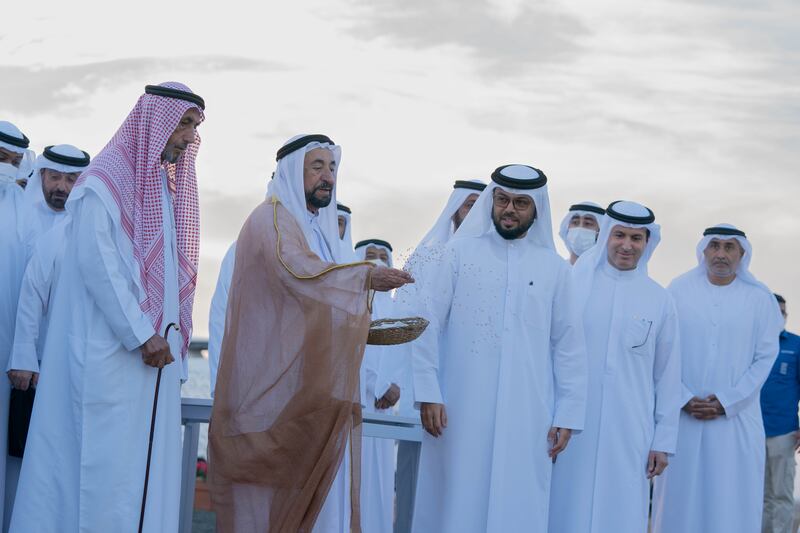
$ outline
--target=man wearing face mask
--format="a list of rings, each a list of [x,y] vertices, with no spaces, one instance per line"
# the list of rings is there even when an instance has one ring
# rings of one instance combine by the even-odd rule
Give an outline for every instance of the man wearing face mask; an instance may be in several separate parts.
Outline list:
[[[762,525],[762,533],[781,533],[791,531],[794,517],[795,452],[800,448],[800,433],[798,421],[798,405],[800,399],[800,338],[784,328],[780,335],[780,350],[769,376],[762,389],[760,397],[766,437],[766,456],[764,510]],[[787,315],[786,308],[786,301],[780,294],[774,294],[777,300],[785,323]]]
[[[7,121],[0,121],[0,180],[13,183],[24,188],[33,169],[35,154],[29,147],[30,141],[15,125]]]
[[[15,125],[6,121],[0,121],[0,229],[0,295],[0,363],[7,362],[11,347],[19,288],[25,265],[24,230],[24,215],[25,211],[24,192],[17,183],[19,179],[28,177],[34,153],[28,148],[31,141]],[[0,422],[0,443],[5,441],[3,426]],[[0,390],[0,398],[8,396],[7,392]],[[3,403],[0,399],[0,411],[3,411]]]
[[[362,531],[372,533],[391,533],[394,519],[395,446],[394,440],[372,437],[362,437],[361,501]],[[400,376],[405,369],[402,348],[398,346],[377,346],[367,345],[361,367],[361,393],[364,412],[371,413],[391,414],[391,409],[405,392],[398,385],[401,381]],[[372,262],[378,266],[392,267],[392,247],[387,241],[379,239],[367,239],[357,243],[354,248],[358,259]],[[388,292],[376,292],[372,301],[372,320],[398,317],[393,310],[393,300]]]
[[[651,210],[634,202],[621,201],[610,204],[602,220],[598,245],[585,253],[572,271],[586,338],[589,384],[585,429],[576,436],[554,466],[551,490],[549,532],[554,533],[644,533],[647,529],[650,479],[661,474],[668,465],[668,456],[675,452],[681,387],[678,322],[672,298],[665,289],[647,275],[647,265],[661,238],[659,227]]]
[[[24,216],[25,206],[23,190],[17,183],[18,179],[29,176],[32,153],[28,148],[30,140],[15,126],[9,122],[0,121],[0,364],[7,365],[12,350],[17,306],[20,288],[25,267],[26,255],[23,237],[24,233]],[[6,475],[7,435],[10,391],[10,384],[8,380],[0,380],[0,502],[3,502]],[[0,505],[0,519],[4,513]]]
[[[677,448],[669,469],[656,480],[653,498],[653,533],[692,532],[758,532],[761,527],[764,482],[765,436],[758,395],[779,352],[779,337],[783,324],[778,305],[771,291],[749,272],[753,249],[744,232],[729,224],[719,224],[705,230],[696,250],[698,266],[674,280],[669,289],[676,303],[681,333],[682,394]]]
[[[567,214],[562,221],[559,230],[559,235],[570,253],[569,261],[573,266],[578,258],[596,243],[600,227],[599,220],[606,211],[600,206],[593,202],[586,201],[571,206]]]

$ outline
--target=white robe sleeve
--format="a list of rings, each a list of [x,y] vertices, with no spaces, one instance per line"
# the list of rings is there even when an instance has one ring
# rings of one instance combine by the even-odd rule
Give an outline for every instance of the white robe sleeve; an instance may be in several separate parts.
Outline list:
[[[75,246],[81,274],[86,283],[88,291],[104,315],[105,319],[120,341],[130,351],[137,349],[156,333],[150,320],[142,311],[134,291],[136,286],[125,267],[119,250],[114,241],[114,233],[111,219],[101,201],[93,192],[87,192],[83,199],[76,221]]]
[[[753,401],[759,401],[761,387],[766,380],[779,353],[780,348],[779,341],[780,328],[775,326],[778,322],[775,312],[777,305],[776,300],[770,294],[768,301],[761,305],[758,322],[754,333],[755,339],[755,351],[753,359],[749,367],[734,385],[715,392],[717,398],[725,409],[726,418],[731,418],[736,416]]]
[[[210,390],[211,398],[214,397],[215,386],[225,326],[228,298],[235,263],[236,241],[229,248],[223,259],[216,287],[211,301],[209,319],[208,359],[210,374]]]
[[[672,297],[668,295],[664,322],[656,340],[653,374],[655,394],[655,406],[654,413],[655,427],[651,450],[662,452],[672,455],[676,451],[680,414],[680,410],[685,403],[682,399],[684,387],[681,377],[681,361],[679,327],[676,309]]]
[[[428,403],[444,403],[438,379],[439,363],[439,338],[447,322],[454,294],[454,289],[457,278],[457,260],[455,250],[448,245],[436,275],[429,288],[419,295],[420,305],[424,309],[423,316],[430,322],[426,330],[415,342],[411,343],[412,359],[412,374],[415,404]]]
[[[588,365],[583,328],[580,313],[576,312],[578,304],[572,285],[569,267],[564,262],[560,267],[552,311],[551,330],[551,338],[555,399],[553,426],[581,431],[584,426],[588,388]]]
[[[375,395],[377,399],[382,398],[393,384],[399,385],[402,380],[402,375],[406,359],[401,347],[399,346],[386,346],[382,347],[375,387]],[[405,392],[410,392],[401,390],[401,395]]]
[[[682,409],[690,400],[696,396],[682,381],[681,386],[681,398],[680,403]]]
[[[41,262],[39,254],[34,254],[28,264],[21,284],[19,303],[17,309],[13,348],[6,370],[21,370],[39,373],[39,369],[37,349],[42,321],[48,304],[51,281],[49,276]]]

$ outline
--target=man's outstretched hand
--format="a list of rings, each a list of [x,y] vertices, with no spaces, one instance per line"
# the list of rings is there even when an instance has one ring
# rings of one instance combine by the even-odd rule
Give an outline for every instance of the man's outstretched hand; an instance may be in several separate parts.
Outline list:
[[[404,271],[392,268],[378,266],[373,268],[371,276],[371,289],[378,291],[389,291],[401,287],[406,284],[410,283],[414,283],[413,277],[408,273]]]

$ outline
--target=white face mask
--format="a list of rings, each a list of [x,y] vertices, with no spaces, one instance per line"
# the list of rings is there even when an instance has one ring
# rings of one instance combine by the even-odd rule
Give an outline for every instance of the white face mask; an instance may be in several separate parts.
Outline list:
[[[579,227],[573,227],[568,230],[566,240],[571,251],[577,256],[579,256],[592,247],[596,243],[598,232],[590,229]]]
[[[0,180],[5,181],[13,181],[17,179],[20,173],[19,168],[15,166],[8,163],[0,163]]]

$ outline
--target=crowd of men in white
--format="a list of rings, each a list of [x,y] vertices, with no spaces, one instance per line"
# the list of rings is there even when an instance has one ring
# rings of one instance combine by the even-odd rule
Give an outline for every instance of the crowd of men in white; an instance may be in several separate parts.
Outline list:
[[[386,440],[365,438],[362,449],[362,528],[367,533],[393,531],[395,521],[418,533],[478,532],[623,533],[669,533],[758,532],[761,528],[765,443],[758,394],[778,354],[783,320],[772,292],[748,271],[753,251],[745,232],[727,223],[698,228],[697,266],[664,288],[648,276],[648,265],[662,237],[652,210],[633,201],[617,201],[604,208],[587,201],[572,206],[557,231],[570,253],[569,262],[556,255],[545,172],[522,164],[496,168],[489,181],[457,181],[445,209],[405,264],[417,282],[375,296],[372,319],[423,315],[431,324],[419,340],[396,347],[367,346],[361,369],[361,402],[366,411],[421,417],[425,432],[420,453]],[[10,122],[0,122],[0,357],[10,378],[0,383],[0,451],[6,448],[10,392],[37,389],[26,454],[0,461],[0,486],[5,492],[4,531],[133,531],[140,513],[143,441],[150,415],[153,383],[137,376],[148,368],[146,344],[154,339],[152,324],[138,326],[137,276],[127,270],[125,235],[102,193],[67,201],[74,183],[91,162],[88,153],[67,144],[49,146],[35,159],[26,136]],[[160,405],[144,531],[176,531],[179,491],[180,383],[187,378],[185,357],[175,365],[163,360],[165,396]],[[392,267],[392,245],[378,238],[351,244],[351,210],[335,201],[337,166],[318,179],[330,185],[330,209],[339,210],[339,235],[320,234],[322,244],[342,246],[352,261],[365,260]],[[228,291],[235,266],[235,242],[224,258],[211,306],[209,348],[212,398],[224,330]],[[177,258],[166,259],[163,304],[178,321]],[[165,250],[176,251],[169,179],[156,185],[163,200]],[[73,314],[65,346],[50,346],[48,326],[56,313]],[[394,516],[395,491],[413,494],[413,517]],[[350,531],[346,519],[321,515],[316,531]],[[184,122],[164,124],[159,154]],[[347,491],[334,485],[328,498],[348,502]],[[86,286],[82,293],[53,288],[64,282]],[[303,151],[333,148],[332,142],[309,142]],[[167,348],[179,360],[180,337]],[[59,223],[80,215],[81,224]],[[60,306],[50,295],[70,300]],[[315,224],[313,215],[297,224]],[[73,359],[57,365],[51,358]]]

